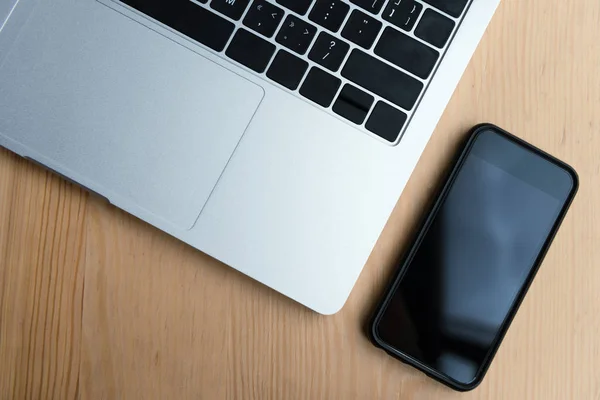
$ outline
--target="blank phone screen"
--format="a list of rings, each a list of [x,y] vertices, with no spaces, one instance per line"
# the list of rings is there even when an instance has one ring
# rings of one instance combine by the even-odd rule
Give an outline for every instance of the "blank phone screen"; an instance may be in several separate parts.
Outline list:
[[[475,380],[519,294],[528,279],[573,186],[572,178],[562,169],[536,154],[491,131],[478,136],[467,156],[409,263],[377,326],[378,336],[391,347],[438,372],[460,383],[468,384]]]

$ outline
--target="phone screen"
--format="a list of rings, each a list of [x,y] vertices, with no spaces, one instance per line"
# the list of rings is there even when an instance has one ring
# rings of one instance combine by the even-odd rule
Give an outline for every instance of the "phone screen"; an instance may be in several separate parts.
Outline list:
[[[526,147],[493,130],[487,130],[477,135],[435,210],[410,257],[402,275],[376,325],[377,337],[395,351],[460,384],[467,385],[476,380],[495,345],[506,319],[533,271],[550,235],[575,187],[575,178],[564,168]]]

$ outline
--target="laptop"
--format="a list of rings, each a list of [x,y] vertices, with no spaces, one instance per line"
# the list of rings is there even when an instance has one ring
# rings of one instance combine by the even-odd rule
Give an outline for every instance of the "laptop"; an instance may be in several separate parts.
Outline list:
[[[75,182],[113,204],[317,312],[331,315],[342,308],[500,0],[0,0],[0,145]]]

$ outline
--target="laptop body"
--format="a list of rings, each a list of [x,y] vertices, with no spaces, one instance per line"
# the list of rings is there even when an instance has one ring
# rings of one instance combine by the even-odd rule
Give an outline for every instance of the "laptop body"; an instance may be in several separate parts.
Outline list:
[[[38,163],[104,197],[107,201],[323,315],[336,313],[343,306],[465,68],[500,0],[450,0],[398,1],[296,0],[249,1],[237,0],[0,0],[0,145]]]

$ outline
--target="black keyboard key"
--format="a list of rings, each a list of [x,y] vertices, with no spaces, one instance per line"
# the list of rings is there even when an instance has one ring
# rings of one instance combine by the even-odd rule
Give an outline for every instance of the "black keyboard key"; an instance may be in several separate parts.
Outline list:
[[[368,113],[373,103],[374,97],[353,86],[346,84],[335,102],[332,109],[337,114],[345,118],[358,125],[362,124]]]
[[[407,110],[411,110],[415,104],[424,86],[422,82],[387,64],[355,48],[352,52],[342,70],[342,76],[360,86],[378,95]]]
[[[465,8],[469,0],[423,0],[424,2],[429,4],[434,7],[448,14],[453,17],[457,18],[461,15]]]
[[[385,0],[350,0],[352,3],[372,13],[377,14],[379,13],[382,7],[385,2]],[[393,2],[397,0],[393,0],[392,2]]]
[[[374,50],[375,54],[421,78],[425,79],[429,76],[435,65],[439,57],[439,52],[432,48],[392,28],[387,27],[384,31]]]
[[[322,26],[334,32],[338,31],[349,11],[349,5],[340,0],[317,0],[317,2],[309,15],[309,19]]]
[[[415,31],[415,36],[439,48],[443,48],[448,40],[453,31],[455,26],[455,22],[443,15],[428,8],[423,15]]]
[[[381,101],[376,104],[365,126],[367,130],[372,132],[390,142],[395,142],[401,132],[404,125],[407,119],[407,115],[403,112]]]
[[[243,21],[244,25],[265,36],[270,37],[274,34],[282,19],[285,12],[281,8],[277,7],[266,1],[262,0],[255,0],[245,17]]]
[[[320,69],[313,66],[300,89],[300,93],[305,97],[324,107],[329,107],[333,100],[341,83],[340,79],[339,79]]]
[[[236,33],[227,49],[225,54],[234,60],[259,73],[264,72],[275,51],[276,46],[257,36],[250,32],[240,28]]]
[[[291,90],[296,90],[308,67],[308,63],[301,59],[284,50],[280,50],[271,64],[266,74],[269,78]]]
[[[159,0],[122,0],[123,3],[128,5],[208,47],[216,51],[222,51],[232,34],[235,28],[234,24],[215,14],[187,0],[173,0],[167,3]]]
[[[276,41],[286,47],[300,54],[305,54],[317,31],[317,28],[292,15],[288,15],[282,27],[276,37]]]
[[[212,0],[210,6],[214,9],[223,14],[235,20],[239,20],[243,14],[248,5],[251,0]]]
[[[321,32],[318,37],[309,54],[309,59],[334,72],[336,72],[340,67],[349,50],[350,46],[345,42],[325,32]]]
[[[351,15],[342,32],[343,37],[368,50],[373,44],[382,27],[382,23],[362,12],[357,10],[354,10]]]
[[[277,0],[277,3],[301,15],[305,15],[308,10],[313,1],[314,0]]]
[[[414,26],[423,8],[423,5],[414,0],[402,0],[398,3],[397,1],[390,1],[387,6],[383,14],[383,19],[406,31],[410,31]]]

